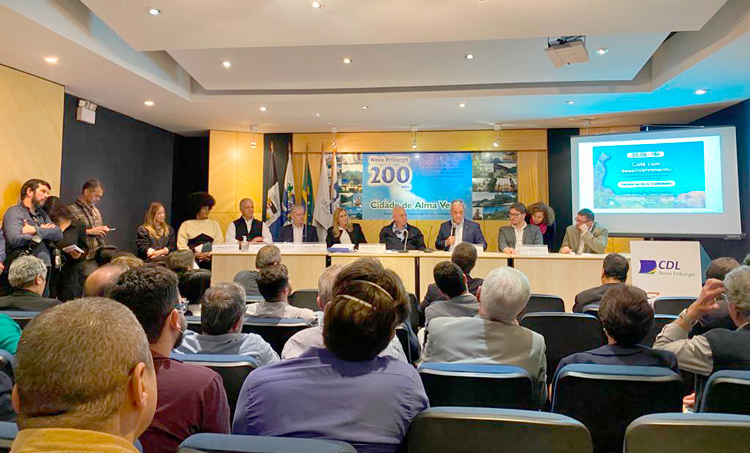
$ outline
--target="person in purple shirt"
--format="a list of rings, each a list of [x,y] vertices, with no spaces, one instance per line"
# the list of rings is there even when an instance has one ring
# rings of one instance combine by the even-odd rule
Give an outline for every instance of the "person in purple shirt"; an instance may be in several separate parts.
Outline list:
[[[573,354],[561,360],[556,371],[555,377],[565,365],[576,363],[614,365],[649,366],[664,367],[679,373],[676,356],[671,352],[655,349],[639,344],[649,332],[653,323],[654,311],[644,291],[636,287],[622,284],[612,286],[601,299],[598,314],[608,341],[608,345],[588,351]]]
[[[241,389],[233,422],[233,434],[333,439],[350,443],[361,453],[396,452],[416,415],[428,407],[428,400],[419,375],[413,366],[390,357],[377,356],[388,344],[395,333],[395,327],[408,316],[408,296],[400,279],[393,271],[384,269],[377,260],[362,258],[343,269],[335,281],[333,299],[326,307],[323,336],[326,349],[312,348],[297,358],[264,366],[249,374]]]

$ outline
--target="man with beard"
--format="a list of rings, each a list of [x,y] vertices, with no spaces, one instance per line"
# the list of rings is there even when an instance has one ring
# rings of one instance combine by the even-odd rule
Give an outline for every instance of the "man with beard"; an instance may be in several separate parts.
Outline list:
[[[70,211],[75,220],[81,223],[85,229],[86,237],[88,248],[85,258],[81,263],[81,284],[98,267],[95,259],[96,253],[104,244],[104,239],[111,229],[104,224],[101,214],[96,206],[101,199],[104,193],[103,187],[100,180],[92,179],[85,182],[82,188],[82,192],[74,204],[69,206]]]
[[[157,265],[144,265],[125,272],[111,293],[111,298],[125,305],[131,309],[147,334],[155,367],[159,399],[153,421],[140,438],[145,453],[174,453],[182,441],[193,434],[204,432],[213,433],[230,433],[229,409],[226,394],[221,377],[211,369],[183,363],[169,357],[173,349],[181,344],[187,324],[184,314],[188,303],[182,301],[178,289],[178,279],[175,273]]]
[[[31,179],[24,183],[20,192],[20,203],[8,209],[3,218],[3,230],[6,241],[8,263],[20,255],[27,254],[35,256],[41,259],[47,268],[47,277],[49,277],[49,270],[53,264],[51,252],[48,243],[62,240],[63,234],[60,228],[53,223],[48,215],[42,208],[50,194],[51,186],[48,182],[38,179]]]

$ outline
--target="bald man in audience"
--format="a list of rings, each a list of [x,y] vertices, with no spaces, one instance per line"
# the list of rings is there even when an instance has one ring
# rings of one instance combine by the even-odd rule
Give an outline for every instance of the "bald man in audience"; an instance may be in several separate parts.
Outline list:
[[[70,301],[43,312],[30,321],[24,329],[17,353],[15,371],[16,382],[12,398],[19,430],[11,447],[13,452],[78,452],[139,453],[133,444],[151,423],[157,403],[157,387],[154,366],[145,332],[131,311],[125,306],[105,298],[87,298]]]
[[[117,264],[108,264],[98,268],[86,279],[84,289],[84,295],[88,297],[109,297],[109,293],[116,285],[120,276],[129,269],[125,267]]]
[[[182,301],[178,289],[178,278],[171,270],[155,265],[146,265],[129,270],[121,275],[117,285],[111,292],[111,298],[130,308],[146,332],[154,362],[159,396],[153,422],[140,438],[145,453],[174,453],[181,442],[191,435],[202,432],[227,434],[230,428],[229,409],[226,393],[221,376],[207,367],[186,364],[170,357],[172,350],[181,344],[187,325],[184,313],[188,303]]]
[[[426,248],[422,232],[415,226],[408,224],[406,211],[403,207],[397,206],[392,209],[392,217],[393,221],[388,225],[382,228],[380,232],[380,242],[385,244],[387,250],[423,250]]]
[[[293,335],[285,344],[282,353],[282,359],[286,360],[296,358],[311,348],[324,348],[323,329],[324,316],[320,316],[318,321],[318,326],[307,328]],[[318,289],[317,304],[321,312],[325,312],[327,306],[332,300],[334,282],[344,266],[340,265],[332,265],[324,270],[318,280]],[[404,362],[408,362],[406,355],[400,342],[395,335],[386,348],[377,355],[382,357],[389,356],[395,358]]]

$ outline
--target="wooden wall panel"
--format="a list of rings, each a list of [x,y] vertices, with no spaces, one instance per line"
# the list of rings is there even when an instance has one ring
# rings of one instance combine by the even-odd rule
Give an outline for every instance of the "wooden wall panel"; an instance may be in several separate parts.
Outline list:
[[[500,132],[500,147],[494,148],[495,132],[491,130],[473,131],[439,131],[417,132],[417,138],[418,147],[416,152],[439,151],[538,151],[547,149],[547,137],[546,130],[504,130]],[[411,151],[412,139],[412,132],[373,132],[371,133],[340,133],[336,135],[337,148],[339,152],[398,152]],[[293,146],[294,152],[304,152],[319,153],[322,147],[325,152],[331,152],[332,135],[328,133],[313,133],[311,134],[294,134]]]
[[[255,203],[256,218],[260,219],[263,181],[262,179],[263,139],[256,137],[256,148],[252,148],[250,144],[252,139],[251,134],[246,133],[223,131],[210,131],[209,140],[209,192],[217,200],[210,217],[218,221],[224,231],[230,221],[239,217],[239,202],[242,198],[249,197],[253,199]]]
[[[0,176],[0,190],[2,190],[2,212],[19,201],[19,194],[22,183],[31,178],[44,179],[52,185],[52,194],[58,195],[60,191],[64,100],[64,87],[31,75],[0,65],[0,158],[3,163],[3,170]]]
[[[527,205],[540,201],[549,203],[548,175],[548,165],[547,150],[539,151],[521,152],[517,153],[518,167],[517,165],[518,183],[518,201]]]

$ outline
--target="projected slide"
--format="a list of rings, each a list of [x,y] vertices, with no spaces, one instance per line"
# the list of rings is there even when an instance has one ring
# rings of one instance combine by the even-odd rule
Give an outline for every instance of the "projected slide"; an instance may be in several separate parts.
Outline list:
[[[701,213],[721,213],[723,208],[722,197],[721,162],[720,141],[718,136],[703,137],[687,137],[683,139],[641,140],[616,141],[593,143],[581,143],[579,151],[580,193],[580,205],[589,207],[598,213],[663,213],[672,212]]]
[[[699,142],[649,144],[594,147],[594,208],[629,208],[642,209],[677,208],[706,208],[706,184],[705,177],[704,144]]]

